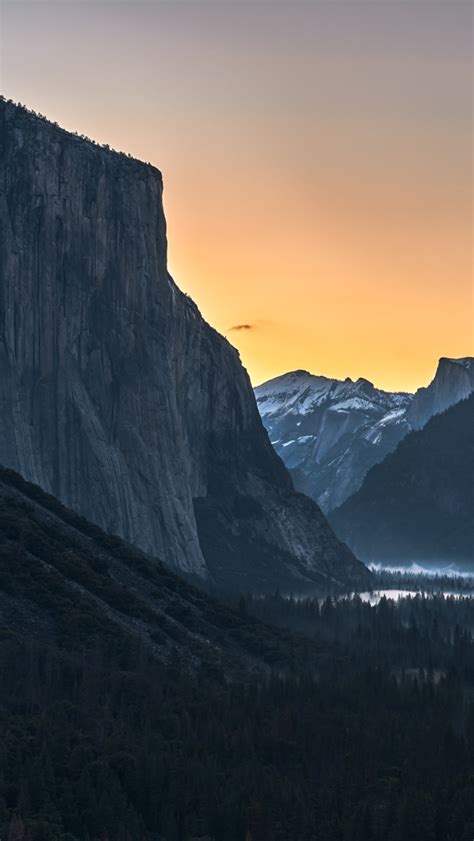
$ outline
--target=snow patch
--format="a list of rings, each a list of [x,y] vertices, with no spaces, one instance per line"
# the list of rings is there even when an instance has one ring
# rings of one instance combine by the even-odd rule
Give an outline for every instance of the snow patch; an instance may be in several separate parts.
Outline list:
[[[395,420],[404,416],[406,412],[405,408],[397,409],[390,412],[385,415],[377,422],[376,426],[384,426],[391,423]]]

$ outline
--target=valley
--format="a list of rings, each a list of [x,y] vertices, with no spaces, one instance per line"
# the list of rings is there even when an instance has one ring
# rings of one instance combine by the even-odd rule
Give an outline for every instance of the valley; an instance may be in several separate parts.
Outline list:
[[[338,380],[296,369],[254,388],[236,348],[206,322],[191,297],[181,291],[169,273],[162,173],[154,166],[65,129],[3,96],[0,105],[0,838],[10,841],[471,841],[474,834],[474,684],[473,467],[473,357],[440,357],[433,382],[413,393],[384,391],[365,378]],[[231,326],[229,333],[254,330],[251,321]]]
[[[229,597],[219,601],[190,586],[167,568],[91,524],[9,470],[0,475],[0,668],[2,676],[0,775],[0,826],[6,837],[21,841],[103,841],[104,837],[127,841],[244,841],[249,837],[262,841],[305,839],[395,841],[444,839],[467,841],[474,824],[472,774],[474,750],[473,649],[474,600],[433,596],[371,602],[359,598],[291,599],[278,595]]]

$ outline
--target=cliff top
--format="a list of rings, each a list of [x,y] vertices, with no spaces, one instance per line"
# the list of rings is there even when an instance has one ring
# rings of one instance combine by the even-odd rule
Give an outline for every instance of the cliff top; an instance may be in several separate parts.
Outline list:
[[[133,156],[129,153],[114,149],[107,144],[101,144],[83,134],[66,130],[56,122],[48,119],[45,115],[28,108],[22,103],[11,100],[0,94],[0,113],[6,121],[15,120],[24,123],[31,122],[42,128],[55,133],[63,139],[68,139],[74,143],[80,144],[92,151],[109,155],[127,162],[140,168],[145,168],[155,174],[162,180],[162,174],[160,170],[149,162],[145,162]]]

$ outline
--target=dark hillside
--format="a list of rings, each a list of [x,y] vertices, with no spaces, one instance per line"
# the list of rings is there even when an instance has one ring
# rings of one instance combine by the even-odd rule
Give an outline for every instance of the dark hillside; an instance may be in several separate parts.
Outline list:
[[[298,645],[289,635],[267,627],[248,617],[244,617],[182,580],[164,565],[102,531],[65,507],[58,501],[10,470],[0,470],[0,621],[12,631],[69,649],[92,644],[101,635],[108,639],[127,638],[138,643],[163,663],[177,663],[177,658],[190,670],[205,665],[221,669],[224,676],[233,674],[234,669],[281,667],[302,655],[303,641]]]
[[[358,492],[330,515],[330,520],[340,538],[348,543],[356,554],[367,562],[392,562],[396,563],[427,562],[444,566],[449,563],[474,564],[474,395],[432,418],[423,429],[410,433],[384,461],[370,470]]]

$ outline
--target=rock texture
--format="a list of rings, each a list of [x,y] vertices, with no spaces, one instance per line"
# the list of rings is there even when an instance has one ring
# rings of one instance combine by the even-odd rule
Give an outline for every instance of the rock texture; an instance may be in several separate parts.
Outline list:
[[[339,381],[301,371],[295,371],[267,382],[255,389],[259,410],[273,445],[291,472],[297,488],[315,499],[325,512],[334,509],[358,489],[367,471],[393,449],[410,429],[405,417],[411,398],[409,394],[393,394],[377,389],[365,379]]]
[[[301,371],[288,373],[267,382],[255,389],[259,409],[273,445],[292,474],[296,487],[316,500],[325,513],[331,512],[358,490],[370,468],[384,459],[411,430],[422,428],[433,415],[443,411],[472,392],[474,388],[474,362],[471,358],[457,359],[441,358],[435,376],[428,387],[418,389],[415,394],[384,392],[365,379],[339,381]]]
[[[474,394],[442,413],[432,417],[422,430],[411,432],[383,462],[370,470],[358,492],[329,516],[339,535],[367,562],[398,564],[426,562],[441,567],[454,563],[462,566],[474,564]]]
[[[290,476],[272,448],[260,419],[249,380],[235,349],[203,321],[194,303],[179,290],[168,273],[161,173],[153,167],[78,138],[12,104],[0,102],[0,461],[34,482],[95,523],[155,555],[182,572],[223,583],[237,582],[242,574],[248,585],[265,587],[288,581],[305,583],[328,579],[344,582],[367,574],[346,547],[338,542],[317,506],[294,492]]]
[[[439,361],[435,376],[431,383],[425,388],[419,388],[415,394],[406,415],[409,425],[414,429],[421,429],[433,415],[443,412],[452,405],[470,395],[474,389],[474,361],[471,357],[456,359],[442,357]]]

